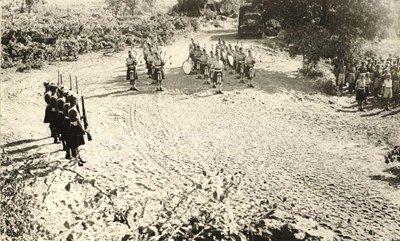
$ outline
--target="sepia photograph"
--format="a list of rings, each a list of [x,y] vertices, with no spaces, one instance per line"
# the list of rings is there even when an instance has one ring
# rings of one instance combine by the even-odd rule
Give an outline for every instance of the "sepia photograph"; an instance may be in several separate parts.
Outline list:
[[[9,241],[400,241],[400,0],[1,0],[0,147],[0,240]]]

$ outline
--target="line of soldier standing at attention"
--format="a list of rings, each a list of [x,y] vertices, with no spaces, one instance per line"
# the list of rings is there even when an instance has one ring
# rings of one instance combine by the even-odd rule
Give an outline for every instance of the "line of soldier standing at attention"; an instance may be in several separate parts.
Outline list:
[[[389,54],[389,56],[386,60],[381,57],[378,59],[374,57],[369,58],[365,57],[361,62],[351,62],[346,65],[344,60],[335,63],[334,73],[336,78],[336,83],[339,93],[343,95],[343,89],[348,83],[348,88],[349,94],[356,93],[356,99],[359,111],[365,111],[364,106],[368,104],[367,99],[368,96],[373,96],[376,98],[383,98],[385,103],[384,110],[390,110],[390,106],[391,102],[399,103],[400,99],[400,87],[399,83],[400,77],[400,57],[392,58],[392,54]]]
[[[44,98],[47,105],[45,111],[44,123],[48,123],[54,143],[62,143],[63,150],[66,152],[65,159],[73,159],[77,162],[79,166],[82,166],[85,162],[79,154],[79,147],[85,144],[84,135],[86,131],[82,122],[78,106],[78,98],[77,94],[72,92],[62,85],[57,85],[51,82],[45,82],[44,85],[45,89]]]

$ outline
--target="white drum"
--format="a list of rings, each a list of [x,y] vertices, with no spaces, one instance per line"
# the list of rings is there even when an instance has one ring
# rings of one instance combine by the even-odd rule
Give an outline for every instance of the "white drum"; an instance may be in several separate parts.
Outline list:
[[[184,61],[182,65],[183,72],[188,75],[191,73],[193,67],[193,63],[190,61]]]

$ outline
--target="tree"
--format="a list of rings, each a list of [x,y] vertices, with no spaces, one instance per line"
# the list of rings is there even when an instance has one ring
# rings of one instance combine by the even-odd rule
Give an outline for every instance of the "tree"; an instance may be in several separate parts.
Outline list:
[[[184,13],[191,16],[200,16],[201,12],[201,10],[205,8],[207,4],[208,0],[178,0],[178,2],[176,6],[174,8],[175,11]]]
[[[106,0],[106,3],[108,7],[108,9],[110,9],[114,15],[134,15],[140,13],[142,4],[145,2],[150,5],[154,5],[154,0]]]
[[[264,15],[279,21],[284,32],[283,37],[286,43],[290,45],[289,51],[292,56],[301,54],[308,65],[314,65],[322,58],[337,58],[351,61],[355,58],[362,43],[366,40],[371,40],[375,38],[379,35],[382,28],[387,20],[386,15],[387,11],[381,0],[273,0],[254,0],[254,2],[264,5]]]

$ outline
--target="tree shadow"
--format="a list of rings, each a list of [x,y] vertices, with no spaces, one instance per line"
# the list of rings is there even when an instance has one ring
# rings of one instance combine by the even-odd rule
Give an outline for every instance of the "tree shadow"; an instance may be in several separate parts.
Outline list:
[[[28,139],[20,140],[4,144],[2,147],[5,148],[12,147],[20,145],[34,142],[43,140],[51,138],[52,137],[43,137],[45,138],[32,139]]]
[[[369,177],[373,180],[377,180],[387,182],[389,185],[397,188],[400,187],[400,166],[395,166],[397,167],[392,167],[388,169],[384,170],[384,172],[389,174],[392,176],[380,175],[372,175]]]

